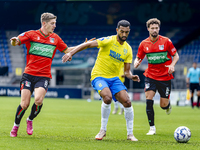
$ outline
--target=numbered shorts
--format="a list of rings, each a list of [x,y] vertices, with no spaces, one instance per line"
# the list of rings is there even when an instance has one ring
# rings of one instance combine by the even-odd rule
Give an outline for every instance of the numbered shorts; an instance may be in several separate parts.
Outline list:
[[[120,80],[119,77],[109,78],[98,77],[94,79],[94,81],[93,79],[91,83],[93,87],[99,94],[100,96],[100,92],[106,87],[108,87],[110,90],[111,91],[113,100],[116,102],[118,100],[115,98],[115,94],[123,90],[126,90],[127,92],[127,88],[124,85]]]
[[[22,76],[22,78],[20,82],[20,93],[21,95],[21,90],[23,89],[27,89],[31,91],[31,95],[32,94],[35,88],[42,87],[47,91],[48,90],[48,86],[49,84],[50,78],[44,77],[34,76],[24,73]]]
[[[156,80],[146,77],[145,80],[145,92],[151,90],[153,90],[155,93],[158,89],[159,95],[160,93],[160,97],[164,98],[168,98],[169,99],[171,91],[171,80],[165,81],[160,81]]]
[[[198,91],[200,91],[200,88],[199,83],[190,83],[190,89],[193,94],[195,89]]]

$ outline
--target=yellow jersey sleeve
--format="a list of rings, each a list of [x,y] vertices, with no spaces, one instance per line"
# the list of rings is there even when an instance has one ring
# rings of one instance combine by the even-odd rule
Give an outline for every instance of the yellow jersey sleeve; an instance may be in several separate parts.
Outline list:
[[[108,45],[110,44],[108,43],[111,43],[113,39],[111,38],[113,37],[107,36],[109,37],[104,37],[97,39],[98,47],[96,48],[104,47]]]

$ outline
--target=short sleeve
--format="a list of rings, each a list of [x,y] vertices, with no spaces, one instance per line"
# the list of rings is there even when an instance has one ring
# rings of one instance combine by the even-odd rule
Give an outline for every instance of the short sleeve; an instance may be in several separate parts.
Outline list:
[[[64,52],[68,47],[67,44],[65,44],[63,40],[58,36],[58,39],[57,48],[60,52]]]
[[[112,43],[112,37],[110,36],[106,37],[104,37],[97,39],[98,47],[97,48],[103,47],[110,43],[111,41]]]
[[[30,41],[31,33],[33,31],[26,31],[28,32],[21,33],[18,37],[20,44],[21,46],[21,44],[25,44],[25,43]]]
[[[137,58],[138,56],[138,58],[143,60],[146,54],[144,51],[143,44],[141,42],[138,49],[138,52],[136,56]]]
[[[187,74],[187,78],[190,78],[190,75],[191,69],[189,69]]]
[[[175,55],[177,51],[172,42],[169,38],[168,41],[168,51],[172,57],[173,56]]]

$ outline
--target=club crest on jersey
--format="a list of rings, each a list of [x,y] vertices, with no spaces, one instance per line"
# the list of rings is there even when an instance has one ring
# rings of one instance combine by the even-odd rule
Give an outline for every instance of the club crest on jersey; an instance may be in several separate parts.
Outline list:
[[[53,43],[54,43],[54,38],[51,38],[50,36],[50,42]]]
[[[159,50],[164,50],[164,45],[159,45]]]
[[[128,50],[126,49],[124,49],[124,55],[126,55]]]
[[[37,40],[40,40],[40,37],[38,35]]]

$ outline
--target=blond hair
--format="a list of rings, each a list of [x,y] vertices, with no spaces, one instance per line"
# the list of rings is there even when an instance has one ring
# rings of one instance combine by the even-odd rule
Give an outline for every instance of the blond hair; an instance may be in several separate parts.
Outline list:
[[[159,22],[161,21],[156,18],[151,18],[153,19],[149,19],[146,23],[147,28],[151,27],[150,26],[150,24],[158,24],[160,28],[160,26],[161,22]]]
[[[42,14],[41,15],[41,23],[44,22],[48,22],[52,19],[56,19],[58,17],[51,13],[44,13]]]

